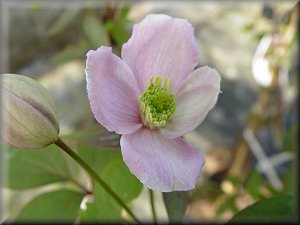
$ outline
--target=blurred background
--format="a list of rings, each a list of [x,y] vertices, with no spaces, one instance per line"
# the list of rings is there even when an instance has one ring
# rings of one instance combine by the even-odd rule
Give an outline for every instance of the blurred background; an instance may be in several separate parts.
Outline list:
[[[57,107],[62,135],[67,135],[75,131],[97,127],[101,129],[94,119],[87,98],[84,68],[87,51],[103,45],[112,46],[115,53],[119,55],[123,43],[127,41],[131,34],[133,25],[141,20],[149,13],[162,13],[189,20],[195,28],[195,34],[201,49],[200,66],[208,65],[217,69],[222,77],[221,88],[222,92],[215,107],[199,127],[185,136],[188,141],[198,146],[206,156],[206,162],[202,175],[197,184],[197,188],[191,192],[187,199],[188,206],[185,215],[185,220],[194,222],[213,221],[227,221],[237,212],[258,200],[284,193],[298,196],[298,147],[299,53],[298,49],[299,31],[299,1],[175,1],[92,1],[3,1],[1,7],[1,73],[15,73],[29,76],[39,81],[48,89],[54,100]],[[2,188],[4,204],[4,218],[14,217],[36,191],[18,191]],[[151,219],[151,214],[147,193],[145,189],[130,205],[140,218]],[[85,141],[92,145],[118,146],[119,142],[119,135],[109,134],[103,129],[101,135],[88,137]],[[158,217],[161,221],[168,220],[161,193],[155,193],[155,201]]]

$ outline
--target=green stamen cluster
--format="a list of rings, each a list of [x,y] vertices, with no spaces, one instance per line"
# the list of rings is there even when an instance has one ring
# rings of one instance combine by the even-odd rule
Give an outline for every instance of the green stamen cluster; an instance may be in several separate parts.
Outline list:
[[[144,125],[152,129],[165,126],[168,120],[170,120],[176,109],[176,103],[174,94],[171,93],[171,85],[167,76],[162,84],[162,76],[156,76],[155,81],[153,77],[149,81],[145,90],[140,97],[140,109],[142,118]]]

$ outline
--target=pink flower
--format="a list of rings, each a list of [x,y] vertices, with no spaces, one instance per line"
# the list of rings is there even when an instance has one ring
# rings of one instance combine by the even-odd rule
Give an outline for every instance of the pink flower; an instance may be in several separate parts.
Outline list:
[[[86,74],[88,95],[90,102],[91,108],[97,121],[110,131],[122,134],[120,142],[123,159],[131,172],[147,187],[159,191],[165,192],[189,190],[195,188],[195,184],[205,162],[204,156],[197,147],[193,146],[180,137],[198,126],[216,103],[220,89],[220,77],[217,71],[206,66],[193,70],[198,63],[199,53],[199,48],[194,36],[194,30],[190,23],[182,19],[172,18],[166,15],[149,15],[143,20],[134,26],[132,35],[128,42],[122,46],[122,59],[112,53],[111,48],[102,46],[95,51],[91,50],[87,54]]]

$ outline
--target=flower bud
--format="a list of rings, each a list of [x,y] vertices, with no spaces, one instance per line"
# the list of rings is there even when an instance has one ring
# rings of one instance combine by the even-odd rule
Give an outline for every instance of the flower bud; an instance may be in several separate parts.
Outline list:
[[[1,74],[2,82],[2,109],[3,123],[2,136],[5,142],[15,147],[29,149],[35,149],[47,146],[53,143],[58,139],[59,129],[59,124],[55,112],[55,108],[53,102],[46,89],[40,84],[31,78],[24,76],[12,74]]]

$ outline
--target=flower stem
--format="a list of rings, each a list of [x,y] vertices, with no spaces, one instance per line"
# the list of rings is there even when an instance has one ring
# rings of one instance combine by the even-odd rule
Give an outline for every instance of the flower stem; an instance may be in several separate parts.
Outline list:
[[[87,171],[89,175],[103,188],[116,202],[127,211],[127,213],[131,215],[131,216],[136,222],[136,223],[140,224],[139,220],[136,217],[128,207],[114,191],[105,183],[89,165],[84,161],[72,150],[59,138],[55,143],[55,144],[59,147],[65,152],[72,158]]]
[[[154,223],[155,224],[157,224],[157,220],[154,204],[154,195],[152,190],[150,189],[149,188],[150,200],[151,207]]]

